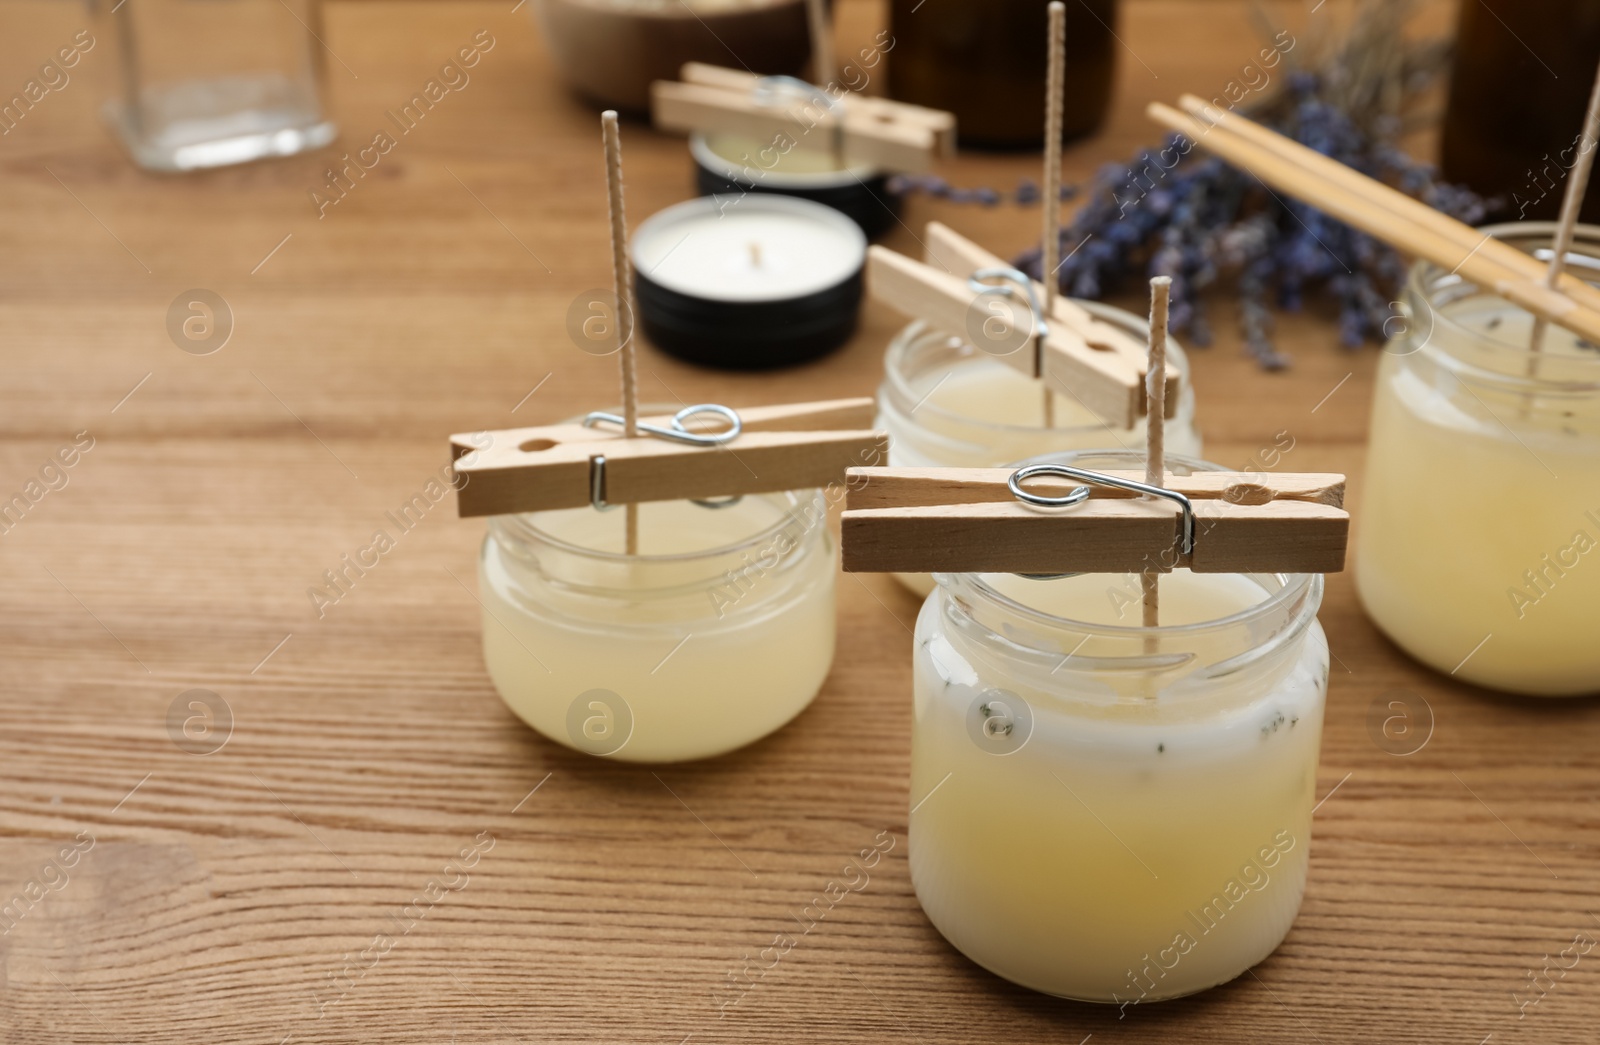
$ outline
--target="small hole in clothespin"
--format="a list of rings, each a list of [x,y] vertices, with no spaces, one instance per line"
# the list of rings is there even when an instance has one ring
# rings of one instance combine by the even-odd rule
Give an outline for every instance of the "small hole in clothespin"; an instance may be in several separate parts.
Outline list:
[[[544,438],[537,438],[528,440],[520,444],[518,448],[524,452],[536,452],[550,449],[555,447],[560,444],[555,440]]]
[[[1274,500],[1274,491],[1263,485],[1251,483],[1237,483],[1229,486],[1222,492],[1221,499],[1234,504],[1247,505],[1261,505]]]
[[[1101,352],[1114,352],[1115,348],[1110,343],[1103,341],[1086,341],[1087,346],[1093,350]]]

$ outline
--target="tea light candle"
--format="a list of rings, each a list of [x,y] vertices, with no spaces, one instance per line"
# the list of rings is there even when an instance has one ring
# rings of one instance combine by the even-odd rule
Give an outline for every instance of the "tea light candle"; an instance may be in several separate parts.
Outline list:
[[[757,369],[792,364],[827,353],[846,341],[855,328],[861,299],[866,240],[859,228],[841,213],[816,203],[779,196],[755,195],[740,197],[706,197],[680,203],[655,214],[640,225],[631,244],[640,327],[663,350],[693,362],[736,369]]]
[[[1390,344],[1378,372],[1355,562],[1358,591],[1372,620],[1408,653],[1456,678],[1523,695],[1558,696],[1600,692],[1600,646],[1593,642],[1600,613],[1600,456],[1600,352],[1559,327],[1549,326],[1537,360],[1527,351],[1533,321],[1527,313],[1430,265],[1418,264],[1406,292],[1413,318]],[[1502,226],[1495,233],[1526,246],[1549,246],[1548,227]],[[1574,252],[1600,255],[1600,231],[1581,227]]]
[[[1322,592],[1321,577],[1175,573],[1161,576],[1161,626],[1142,628],[1139,576],[1088,574],[1043,581],[1007,575],[943,575],[919,615],[915,638],[910,863],[914,889],[929,919],[952,944],[980,965],[1025,987],[1076,1000],[1126,1004],[1186,995],[1234,978],[1271,953],[1292,926],[1305,885],[1329,655],[1316,615]],[[1139,454],[1042,458],[1092,468],[1137,468]],[[1214,466],[1169,458],[1170,471]]]
[[[682,500],[639,505],[639,553],[624,555],[623,513],[582,509],[493,517],[479,564],[485,662],[496,689],[513,712],[546,737],[576,749],[630,762],[667,762],[715,756],[764,737],[800,713],[814,697],[831,667],[835,636],[834,583],[836,555],[819,492],[744,497],[728,507],[710,508]]]
[[[697,190],[704,195],[742,195],[749,192],[774,193],[813,201],[836,209],[856,222],[868,237],[877,237],[897,222],[900,197],[888,191],[888,174],[866,165],[848,165],[827,148],[825,132],[818,131],[815,142],[806,141],[785,150],[773,142],[727,134],[697,134],[690,136],[690,152],[695,164]]]
[[[885,378],[878,391],[879,414],[874,426],[890,433],[890,467],[997,467],[1039,454],[1145,444],[1144,422],[1131,429],[1110,426],[1069,395],[1054,394],[1053,425],[1045,427],[1042,384],[966,342],[916,321],[902,330],[890,345],[885,358]],[[1179,455],[1197,456],[1202,442],[1194,423],[1194,394],[1188,382],[1183,382],[1176,415],[1166,421],[1166,446]],[[1098,318],[1122,328],[1143,341],[1147,335],[1146,321],[1128,312],[1093,302],[1078,302]],[[901,574],[895,576],[920,596],[932,591],[933,582],[929,576]],[[1186,358],[1176,340],[1168,340],[1168,354],[1181,366]]]

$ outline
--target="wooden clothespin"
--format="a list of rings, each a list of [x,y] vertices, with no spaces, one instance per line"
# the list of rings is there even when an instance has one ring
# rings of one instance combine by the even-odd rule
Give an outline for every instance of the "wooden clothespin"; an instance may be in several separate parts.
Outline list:
[[[1163,415],[1169,279],[1153,279],[1150,335],[1145,365],[1150,377],[1148,395],[1158,406],[1146,425],[1146,469],[1141,472],[1098,472],[1075,466],[1041,463],[1018,468],[978,469],[851,468],[842,531],[844,570],[854,572],[1140,573],[1146,626],[1158,624],[1160,574],[1182,566],[1196,572],[1336,572],[1343,569],[1350,520],[1343,508],[1344,476],[1333,474],[1258,474],[1210,471],[1180,476],[1166,470]]]
[[[791,77],[762,77],[747,72],[691,62],[682,68],[680,81],[656,81],[652,86],[652,120],[658,129],[680,132],[730,133],[770,141],[785,135],[796,147],[837,152],[845,162],[895,172],[918,172],[930,169],[936,160],[955,155],[955,117],[947,112],[811,85]]]
[[[1042,315],[1043,288],[978,246],[940,224],[929,223],[928,256],[952,271],[921,263],[876,245],[869,249],[867,279],[872,297],[949,333],[966,338],[1002,362],[1081,403],[1107,423],[1122,429],[1132,428],[1146,410],[1144,349],[1134,338],[1099,320],[1065,296],[1057,296],[1050,316]],[[1174,372],[1168,375],[1166,402],[1168,417],[1176,413],[1181,374]],[[1001,304],[1002,297],[1026,304],[1021,310]]]
[[[888,435],[868,430],[874,413],[873,399],[860,398],[735,410],[716,404],[691,405],[668,417],[639,417],[635,348],[632,335],[632,270],[627,256],[619,123],[615,111],[602,113],[614,285],[618,307],[615,325],[624,413],[591,412],[580,423],[461,434],[450,437],[459,515],[465,517],[616,505],[626,505],[625,550],[631,554],[638,550],[638,503],[650,501],[711,498],[818,487],[841,481],[848,467],[886,460]],[[721,418],[721,425],[711,429],[689,423],[703,417]]]
[[[875,407],[870,397],[734,410],[714,405],[691,406],[673,416],[640,418],[636,437],[595,426],[620,424],[620,417],[591,413],[584,423],[452,435],[460,517],[466,517],[678,499],[698,499],[817,487],[842,481],[847,468],[886,459],[888,436],[869,430]],[[714,431],[698,430],[688,422],[704,416],[721,417],[723,424]]]
[[[1186,568],[1196,572],[1339,572],[1344,564],[1350,516],[1342,508],[1345,477],[1335,474],[1200,472],[1186,476],[1167,473],[1152,500],[1144,471],[1083,472],[1069,477],[1061,466],[1046,465],[1028,469],[851,468],[842,530],[843,568],[848,572],[1141,573]]]
[[[1131,372],[1140,386],[1144,384],[1147,371],[1146,346],[1135,336],[1097,317],[1072,298],[1056,294],[1050,311],[1053,322],[1071,331],[1098,353],[1116,355],[1124,381]],[[924,262],[968,279],[979,270],[1008,267],[1001,258],[942,223],[930,221],[924,233]],[[1179,393],[1187,374],[1169,356],[1166,362],[1165,418],[1176,416]],[[1034,281],[1042,300],[1045,285]],[[1146,412],[1148,402],[1141,402],[1140,413]]]

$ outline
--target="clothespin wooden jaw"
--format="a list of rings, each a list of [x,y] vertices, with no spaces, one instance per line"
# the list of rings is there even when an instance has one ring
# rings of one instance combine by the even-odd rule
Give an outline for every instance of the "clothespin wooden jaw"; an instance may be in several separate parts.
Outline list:
[[[1071,330],[1096,352],[1112,354],[1119,359],[1119,365],[1136,373],[1139,386],[1143,389],[1147,363],[1147,347],[1143,340],[1097,317],[1076,301],[1063,295],[1056,295],[1051,318]],[[924,262],[963,278],[969,278],[977,271],[1007,266],[1001,258],[940,222],[929,222],[926,228]],[[1187,377],[1182,366],[1169,356],[1166,363],[1165,416],[1169,419],[1175,416],[1182,386]],[[1036,291],[1042,296],[1042,286],[1035,280]],[[1141,400],[1140,413],[1147,412]]]
[[[1131,429],[1146,410],[1143,351],[1128,335],[1101,321],[1066,299],[1058,296],[1052,316],[1039,316],[1037,285],[1006,266],[971,267],[959,276],[878,246],[869,247],[867,277],[870,294],[897,309],[965,339],[1020,372],[1037,377],[1064,396],[1077,401],[1114,428]],[[1168,379],[1168,416],[1177,409],[1177,376]],[[1002,298],[1020,299],[1027,305],[1020,308],[1002,304]],[[1039,345],[1039,327],[1044,327],[1043,345]],[[981,279],[1005,276],[992,284]]]
[[[1161,488],[1144,486],[1142,472],[1091,472],[1044,464],[1030,469],[940,469],[852,468],[847,478],[848,496],[842,519],[843,567],[848,572],[1002,572],[1032,574],[1168,571],[1181,567],[1197,572],[1329,573],[1343,570],[1350,518],[1343,508],[1344,476],[1335,474],[1199,472],[1189,475],[1166,474]]]
[[[848,467],[873,465],[887,459],[888,435],[869,430],[875,407],[870,397],[728,411],[727,407],[695,406],[671,416],[641,418],[641,435],[632,438],[593,425],[569,424],[459,434],[451,437],[460,517],[468,517],[676,499],[698,499],[818,487],[841,481]],[[698,431],[686,422],[705,413],[737,418],[736,426],[710,432]]]
[[[936,160],[955,155],[955,117],[947,112],[807,84],[789,77],[761,77],[747,72],[691,62],[681,70],[682,81],[656,81],[652,86],[652,110],[655,127],[668,131],[736,134],[768,141],[792,142],[794,147],[837,152],[845,162],[889,171],[918,172],[931,168]]]

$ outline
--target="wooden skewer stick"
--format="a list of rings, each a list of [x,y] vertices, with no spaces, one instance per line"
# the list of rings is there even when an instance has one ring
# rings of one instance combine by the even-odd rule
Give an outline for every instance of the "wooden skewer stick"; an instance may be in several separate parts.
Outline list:
[[[1043,184],[1041,275],[1044,288],[1043,310],[1045,318],[1052,316],[1057,292],[1060,244],[1059,217],[1060,211],[1061,161],[1065,51],[1065,6],[1062,0],[1052,0],[1048,8],[1048,59]],[[1043,389],[1043,427],[1054,427],[1054,391],[1046,384]],[[1043,340],[1039,339],[1034,362],[1034,377],[1043,376]]]
[[[1160,486],[1165,476],[1164,433],[1165,362],[1171,278],[1164,275],[1150,279],[1151,297],[1149,351],[1146,378],[1146,388],[1149,404],[1147,419],[1146,485]],[[1143,624],[1147,629],[1159,626],[1159,583],[1160,571],[1147,569],[1141,575],[1143,614]],[[1156,638],[1151,634],[1146,641],[1146,652],[1155,653]]]
[[[1505,269],[1531,280],[1542,278],[1546,269],[1535,258],[1506,242],[1494,238],[1376,180],[1357,175],[1340,162],[1238,114],[1225,111],[1194,95],[1181,95],[1179,105],[1210,132],[1213,125],[1264,148],[1288,162],[1307,169],[1367,197],[1374,205],[1426,228],[1454,243],[1462,254],[1474,252],[1491,258]],[[1576,276],[1562,274],[1558,288],[1578,302],[1600,310],[1600,291]]]
[[[807,0],[808,25],[812,54],[812,75],[814,84],[825,88],[835,80],[835,72],[829,28],[829,22],[824,0]]]
[[[1545,286],[1554,290],[1559,286],[1564,269],[1566,256],[1571,246],[1593,163],[1593,156],[1600,127],[1600,70],[1597,74],[1580,136],[1578,154],[1569,172],[1560,215],[1552,245],[1552,254],[1544,279]],[[1530,354],[1526,372],[1529,377],[1535,377],[1548,323],[1542,318],[1535,315],[1529,347]]]
[[[622,395],[626,437],[633,438],[638,435],[637,365],[633,334],[632,274],[627,252],[627,237],[622,184],[620,132],[616,110],[608,110],[601,114],[605,151],[614,287],[617,314],[615,323],[619,348]],[[636,503],[627,503],[625,510],[625,552],[631,556],[638,553],[638,509]]]
[[[1491,251],[1462,249],[1456,240],[1374,201],[1371,194],[1352,187],[1373,181],[1347,168],[1347,177],[1337,180],[1321,174],[1311,165],[1298,165],[1227,129],[1234,117],[1208,127],[1196,119],[1158,102],[1146,107],[1150,117],[1194,140],[1261,180],[1372,236],[1428,260],[1529,311],[1593,341],[1600,342],[1600,311],[1559,292],[1496,259]],[[1494,242],[1478,231],[1478,243]],[[1389,188],[1372,183],[1377,188],[1390,193]]]

